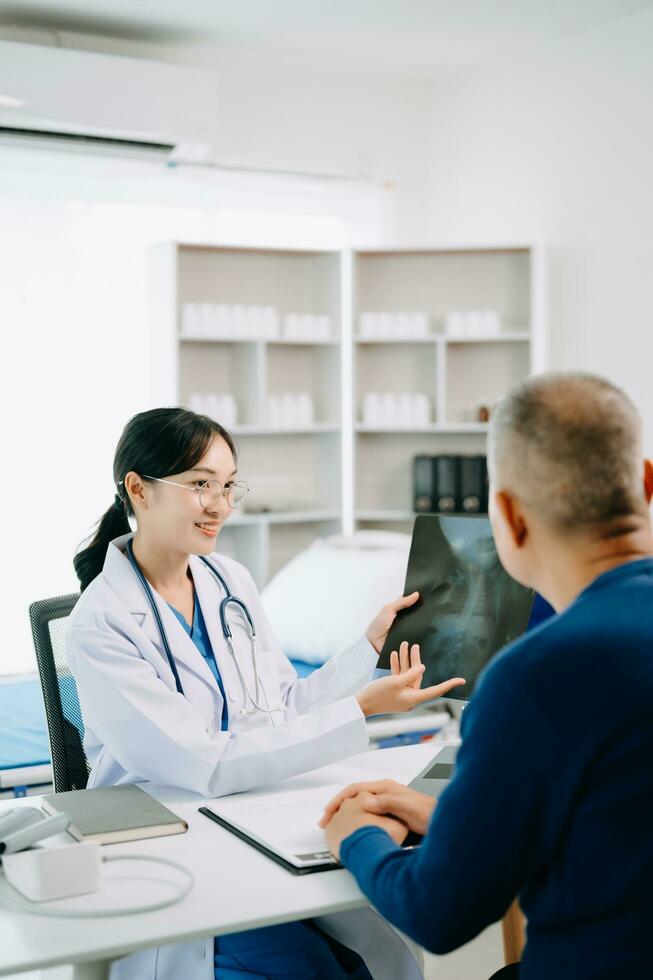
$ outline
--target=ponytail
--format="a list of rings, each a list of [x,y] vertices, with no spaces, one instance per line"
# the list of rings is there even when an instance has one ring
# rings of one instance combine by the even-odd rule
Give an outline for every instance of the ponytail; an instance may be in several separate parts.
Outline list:
[[[91,541],[75,555],[74,566],[82,592],[102,570],[110,541],[132,530],[127,517],[133,516],[133,509],[124,484],[125,477],[131,471],[138,473],[144,480],[162,478],[191,469],[197,465],[216,436],[225,440],[236,462],[236,449],[230,434],[215,420],[182,408],[160,408],[139,413],[127,423],[116,448],[113,466],[113,480],[117,490],[114,502],[101,519]]]
[[[114,502],[99,521],[94,535],[89,544],[75,555],[73,562],[76,573],[80,582],[80,591],[84,591],[89,584],[102,570],[109,544],[115,538],[130,532],[131,528],[121,499],[117,494]]]

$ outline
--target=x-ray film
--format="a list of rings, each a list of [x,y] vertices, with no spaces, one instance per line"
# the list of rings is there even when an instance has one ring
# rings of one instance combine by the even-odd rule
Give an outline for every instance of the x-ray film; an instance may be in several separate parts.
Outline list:
[[[379,659],[379,667],[390,667],[390,651],[397,650],[402,641],[419,644],[425,670],[422,686],[437,684],[453,676],[466,677],[466,684],[453,690],[447,697],[468,700],[481,670],[497,652],[524,632],[528,623],[534,599],[534,592],[518,584],[505,572],[498,558],[488,518],[480,516],[454,516],[420,515],[415,520],[404,594],[419,591],[420,597],[415,605],[399,613],[389,633]]]

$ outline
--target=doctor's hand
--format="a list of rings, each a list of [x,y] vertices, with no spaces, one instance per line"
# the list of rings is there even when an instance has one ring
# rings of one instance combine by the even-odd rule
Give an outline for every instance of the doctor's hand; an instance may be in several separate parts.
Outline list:
[[[412,606],[419,599],[419,592],[414,592],[407,596],[403,596],[383,606],[368,627],[365,635],[379,654],[382,649],[388,633],[396,617],[398,611]]]
[[[324,828],[346,800],[360,798],[369,814],[391,816],[399,820],[412,831],[423,836],[426,834],[437,800],[391,779],[384,779],[371,782],[356,783],[347,787],[334,797],[327,805],[319,825]]]
[[[327,823],[319,823],[324,827],[326,838],[329,848],[335,857],[339,859],[341,842],[357,829],[367,826],[375,826],[385,830],[396,844],[402,844],[408,833],[408,828],[401,822],[389,817],[372,814],[366,808],[368,794],[362,793],[355,797],[344,800],[338,809]]]
[[[424,703],[445,696],[450,690],[465,683],[465,678],[452,678],[440,684],[422,689],[421,680],[425,668],[421,663],[419,646],[414,644],[409,651],[407,641],[401,644],[399,652],[393,651],[390,658],[392,674],[373,681],[355,695],[365,717],[378,714],[404,712]]]

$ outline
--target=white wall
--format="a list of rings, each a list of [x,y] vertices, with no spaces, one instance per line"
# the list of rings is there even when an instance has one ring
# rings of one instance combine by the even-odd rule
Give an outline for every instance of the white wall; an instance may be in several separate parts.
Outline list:
[[[0,320],[3,336],[0,400],[3,440],[0,462],[0,497],[5,518],[3,544],[11,572],[6,577],[0,675],[35,669],[26,608],[31,601],[77,589],[71,562],[74,549],[112,500],[111,464],[117,437],[130,415],[150,406],[146,258],[148,245],[166,239],[325,247],[423,237],[427,224],[425,207],[430,89],[424,82],[406,82],[224,55],[219,63],[221,162],[255,168],[342,174],[366,173],[382,179],[359,184],[242,178],[191,171],[167,172],[145,165],[0,149]],[[85,39],[85,46],[129,54],[213,65],[216,53],[161,50]],[[64,44],[84,46],[79,38],[62,37]]]
[[[218,84],[217,157],[226,165],[314,173],[370,176],[394,193],[392,242],[420,243],[429,230],[425,205],[428,183],[430,84],[426,79],[394,77],[368,71],[356,71],[278,59],[218,45],[174,47],[62,32],[55,39],[66,47],[207,67],[216,71]],[[0,27],[0,37],[7,40],[53,42],[48,33],[18,31]]]
[[[653,17],[650,10],[556,44],[538,61],[510,63],[501,70],[439,80],[434,84],[430,199],[431,233],[435,240],[458,242],[542,242],[548,257],[549,365],[560,368],[580,368],[600,372],[624,386],[644,413],[646,452],[653,453]]]

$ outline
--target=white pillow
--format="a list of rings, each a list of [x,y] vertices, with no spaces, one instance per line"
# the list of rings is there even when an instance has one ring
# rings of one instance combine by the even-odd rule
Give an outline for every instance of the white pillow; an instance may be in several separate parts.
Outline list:
[[[314,664],[321,664],[356,641],[364,632],[372,619],[384,604],[402,595],[404,585],[411,539],[410,535],[390,532],[360,531],[349,537],[337,536],[316,540],[309,548],[298,555],[274,576],[262,592],[263,605],[282,648],[288,657]]]

